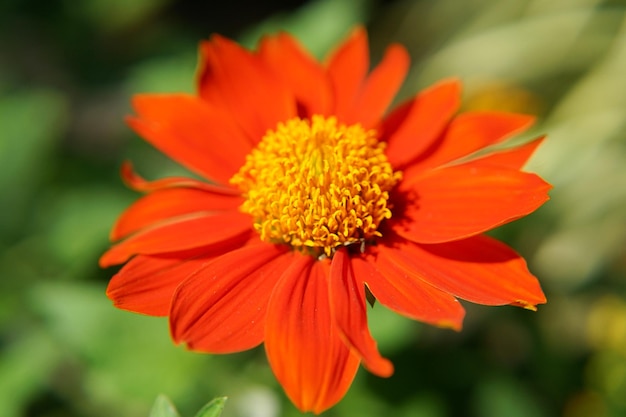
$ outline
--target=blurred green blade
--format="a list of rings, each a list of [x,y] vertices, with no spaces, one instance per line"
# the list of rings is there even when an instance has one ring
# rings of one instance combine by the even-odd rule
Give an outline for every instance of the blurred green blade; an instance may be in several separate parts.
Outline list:
[[[223,411],[224,407],[227,397],[217,397],[207,404],[197,413],[195,417],[219,417]]]
[[[0,218],[0,236],[4,231],[19,229],[23,222],[28,222],[29,205],[41,182],[51,175],[49,168],[54,149],[65,127],[67,115],[67,102],[63,96],[52,90],[24,90],[0,98],[0,161],[0,204],[2,211]]]
[[[150,413],[149,417],[180,417],[176,409],[169,399],[164,395],[159,395],[155,401]]]
[[[46,386],[54,373],[59,368],[62,355],[45,331],[31,329],[31,334],[18,340],[11,344],[2,346],[2,354],[0,358],[0,416],[17,416],[41,388]]]
[[[338,41],[346,36],[349,29],[367,20],[369,10],[372,0],[319,0],[307,3],[293,13],[287,14],[276,14],[246,31],[240,39],[243,45],[253,48],[262,36],[280,31],[285,31],[296,37],[307,49],[313,56],[321,58],[336,45]]]

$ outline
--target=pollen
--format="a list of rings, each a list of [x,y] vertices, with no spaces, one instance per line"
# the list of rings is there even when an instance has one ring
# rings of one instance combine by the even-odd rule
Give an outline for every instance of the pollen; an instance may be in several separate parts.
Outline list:
[[[283,243],[303,252],[319,257],[331,257],[338,247],[356,244],[364,245],[381,236],[379,227],[384,220],[391,218],[392,212],[389,201],[389,193],[401,178],[401,172],[394,172],[384,153],[385,143],[378,141],[376,130],[366,130],[358,124],[348,126],[340,123],[333,117],[314,116],[310,119],[295,118],[278,124],[276,128],[267,132],[258,145],[247,157],[245,164],[231,179],[231,183],[239,187],[245,199],[241,210],[253,216],[255,228],[263,240],[274,243]]]

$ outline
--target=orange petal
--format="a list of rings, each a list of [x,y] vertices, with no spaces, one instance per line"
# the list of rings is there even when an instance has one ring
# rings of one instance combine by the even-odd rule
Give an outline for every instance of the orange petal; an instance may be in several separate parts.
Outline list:
[[[168,316],[171,300],[177,286],[193,272],[200,268],[207,260],[206,258],[183,260],[179,258],[166,258],[140,255],[130,260],[111,280],[107,288],[106,294],[118,308],[152,316]]]
[[[125,161],[122,165],[120,173],[123,180],[128,187],[136,191],[147,193],[168,188],[190,188],[199,189],[214,193],[228,195],[241,195],[238,189],[231,187],[211,184],[186,177],[170,177],[151,181],[147,181],[135,172],[131,162]]]
[[[328,73],[333,87],[335,104],[333,113],[341,122],[345,122],[346,118],[354,105],[369,69],[369,51],[367,34],[364,28],[360,26],[354,29],[346,41],[335,51],[330,56],[328,62]]]
[[[281,274],[292,260],[292,253],[284,246],[262,243],[257,245],[241,248],[219,257],[195,272],[178,287],[173,298],[170,316],[171,333],[176,343],[185,342],[189,348],[193,350],[214,353],[229,353],[250,349],[263,342],[265,317],[269,297]]]
[[[440,82],[421,92],[415,97],[396,109],[384,119],[380,128],[381,139],[388,142],[386,153],[387,157],[394,167],[400,167],[414,159],[428,148],[436,140],[460,106],[461,85],[459,81],[455,79]]]
[[[251,149],[251,145],[243,133],[225,113],[195,97],[181,94],[171,95],[135,95],[132,103],[139,116],[126,118],[129,125],[141,136],[162,152],[186,167],[203,176],[226,184],[243,164],[247,154]]]
[[[521,169],[532,155],[538,146],[542,143],[546,136],[542,136],[526,144],[512,149],[502,150],[474,160],[474,161],[491,165],[509,168],[512,169]]]
[[[460,330],[465,312],[463,308],[456,298],[449,294],[440,290],[425,282],[412,270],[402,268],[390,259],[386,252],[381,251],[378,256],[365,259],[353,258],[352,265],[356,276],[365,283],[379,302],[396,312],[409,318],[438,326]]]
[[[393,100],[404,80],[409,69],[410,59],[406,49],[400,45],[391,45],[387,49],[383,58],[379,65],[370,73],[361,89],[353,106],[345,121],[350,124],[355,123],[359,123],[366,128],[370,128],[377,124]]]
[[[293,264],[285,270],[271,297],[266,317],[265,345],[269,362],[276,377],[293,403],[302,411],[312,411],[317,414],[331,407],[344,396],[356,373],[359,363],[359,357],[350,351],[341,339],[330,309],[328,273],[327,264],[316,261],[313,257],[296,253]]]
[[[433,245],[420,245],[400,239],[392,239],[390,246],[382,249],[379,258],[385,258],[390,263],[405,271],[411,271],[416,276],[441,290],[468,301],[489,305],[499,305],[512,304],[535,310],[535,304],[545,303],[546,299],[537,280],[528,270],[524,259],[503,243],[482,234],[463,240]]]
[[[332,92],[329,78],[324,68],[300,46],[296,40],[287,33],[281,33],[275,36],[268,36],[262,39],[259,49],[259,55],[269,68],[277,74],[293,93],[298,104],[300,117],[308,118],[315,114],[320,115],[328,115],[331,109]]]
[[[425,151],[414,164],[415,168],[422,171],[431,168],[437,167],[469,155],[474,152],[494,144],[499,143],[529,128],[534,123],[534,117],[520,114],[496,112],[466,112],[453,119],[438,143],[434,144],[430,149]]]
[[[390,361],[382,357],[378,351],[377,346],[368,329],[366,311],[366,304],[363,281],[356,278],[352,269],[347,249],[344,247],[334,253],[330,270],[330,290],[331,308],[340,331],[342,335],[351,347],[355,349],[361,357],[366,368],[371,372],[379,376],[388,377],[393,374],[393,366]]]
[[[439,243],[464,238],[484,232],[529,214],[549,199],[548,192],[551,186],[534,174],[473,162],[461,165],[451,166],[434,170],[401,185],[401,189],[405,191],[404,202],[397,202],[406,206],[389,223],[398,234],[417,243]]]
[[[111,247],[100,259],[100,266],[105,267],[126,262],[131,256],[139,254],[149,255],[173,252],[211,245],[221,244],[232,239],[247,239],[248,233],[251,229],[252,221],[249,215],[235,211],[213,215],[193,215],[183,216],[142,231]]]
[[[117,240],[160,221],[187,214],[204,212],[206,214],[213,214],[218,211],[233,210],[240,206],[243,200],[238,196],[213,193],[194,188],[165,188],[144,196],[132,204],[118,219],[110,234],[111,240]]]
[[[278,122],[285,121],[296,116],[295,100],[287,85],[269,69],[259,57],[246,50],[234,42],[215,34],[210,40],[200,44],[200,68],[198,82],[199,95],[213,105],[225,108],[247,134],[252,144],[258,143],[269,128],[275,128]]]

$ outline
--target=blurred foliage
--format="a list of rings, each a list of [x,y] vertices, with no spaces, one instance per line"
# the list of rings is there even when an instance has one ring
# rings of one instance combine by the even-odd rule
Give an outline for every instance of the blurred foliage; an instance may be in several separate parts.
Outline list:
[[[506,2],[442,0],[338,0],[245,2],[129,1],[6,0],[0,4],[0,297],[0,416],[49,417],[147,416],[153,399],[162,391],[181,407],[181,415],[193,415],[210,396],[229,395],[225,416],[253,417],[298,416],[269,371],[262,349],[229,356],[196,355],[170,343],[166,320],[135,315],[113,309],[103,293],[113,270],[99,271],[96,258],[107,246],[107,231],[118,214],[136,197],[118,179],[120,161],[132,158],[140,172],[151,178],[182,170],[133,135],[122,123],[134,92],[193,91],[197,41],[217,31],[252,46],[262,34],[283,29],[293,33],[320,58],[357,22],[367,23],[374,61],[391,41],[407,45],[414,63],[400,96],[404,99],[437,79],[458,75],[465,83],[466,109],[500,109],[538,114],[538,126],[519,140],[546,133],[549,137],[528,166],[554,184],[551,201],[532,216],[497,230],[495,234],[521,251],[541,280],[550,302],[534,313],[510,307],[492,308],[469,305],[464,331],[456,333],[410,322],[376,305],[371,314],[371,326],[382,351],[396,365],[396,375],[385,381],[361,371],[347,397],[328,416],[479,416],[483,417],[520,416],[608,417],[626,415],[626,121],[626,3],[622,0],[511,0]],[[159,399],[151,415],[177,415],[169,400]]]
[[[160,395],[155,402],[151,411],[149,417],[180,417],[176,409],[169,399],[163,395]],[[219,397],[206,404],[194,417],[220,417],[224,408],[226,397]]]

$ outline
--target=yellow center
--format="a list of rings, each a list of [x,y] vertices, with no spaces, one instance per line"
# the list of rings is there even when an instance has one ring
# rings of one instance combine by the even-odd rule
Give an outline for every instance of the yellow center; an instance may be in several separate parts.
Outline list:
[[[313,116],[310,120],[297,118],[278,124],[275,130],[268,131],[259,144],[248,156],[246,162],[230,181],[240,188],[246,200],[240,209],[254,217],[254,226],[263,240],[274,243],[284,243],[315,256],[332,256],[337,247],[359,243],[363,244],[382,234],[377,230],[382,220],[391,218],[391,211],[388,203],[389,193],[401,177],[401,172],[394,172],[384,153],[384,143],[377,141],[375,130],[365,130],[359,124],[348,126],[338,123],[334,117]]]

